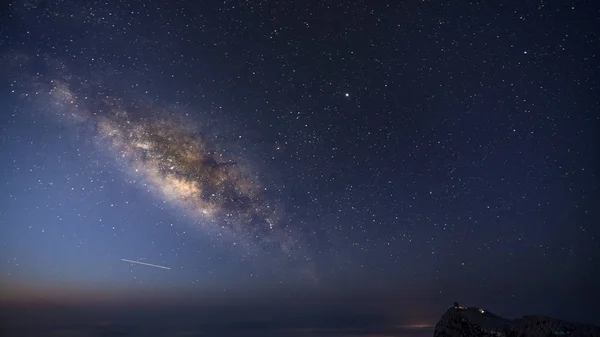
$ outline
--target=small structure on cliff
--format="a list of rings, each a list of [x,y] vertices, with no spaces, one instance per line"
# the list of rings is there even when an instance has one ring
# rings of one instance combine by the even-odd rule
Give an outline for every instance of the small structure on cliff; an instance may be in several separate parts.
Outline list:
[[[464,307],[460,306],[458,302],[454,302],[454,308],[457,309],[466,309],[466,307]]]

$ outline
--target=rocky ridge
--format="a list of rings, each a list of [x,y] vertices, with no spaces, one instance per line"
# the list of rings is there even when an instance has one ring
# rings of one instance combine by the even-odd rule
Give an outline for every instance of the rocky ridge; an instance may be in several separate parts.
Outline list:
[[[600,337],[600,327],[591,325],[572,323],[544,316],[535,316],[529,315],[519,319],[512,320],[503,318],[481,308],[455,306],[447,310],[435,327],[434,333],[434,337],[543,337]]]

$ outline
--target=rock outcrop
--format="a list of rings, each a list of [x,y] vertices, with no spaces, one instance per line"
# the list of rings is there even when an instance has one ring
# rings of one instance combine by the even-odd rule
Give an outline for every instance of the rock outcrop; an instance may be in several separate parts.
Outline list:
[[[434,332],[434,337],[547,337],[600,337],[600,327],[589,325],[571,323],[548,317],[542,316],[525,316],[521,319],[511,320],[500,317],[480,308],[462,307],[455,306],[447,311],[436,325]]]

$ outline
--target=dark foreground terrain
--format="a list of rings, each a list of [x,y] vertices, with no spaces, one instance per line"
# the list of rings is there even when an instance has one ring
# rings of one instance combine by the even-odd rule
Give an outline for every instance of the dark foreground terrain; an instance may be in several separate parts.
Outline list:
[[[93,307],[55,306],[12,306],[0,308],[0,336],[7,337],[73,337],[77,336],[90,337],[146,337],[179,336],[195,337],[204,336],[237,337],[274,337],[278,336],[293,337],[483,337],[562,337],[600,336],[600,327],[584,324],[571,323],[544,316],[527,316],[512,321],[476,307],[452,307],[445,312],[435,326],[431,324],[412,324],[383,314],[365,314],[328,310],[319,311],[314,306],[308,311],[285,311],[271,312],[242,308],[213,306],[209,307],[176,307],[172,306],[154,307]]]
[[[486,337],[490,336],[501,337],[548,337],[552,336],[587,337],[591,337],[600,336],[600,327],[584,324],[579,324],[567,322],[544,316],[525,316],[521,319],[511,320],[500,317],[480,308],[468,307],[469,308],[457,307],[452,307],[442,317],[435,327],[434,337],[471,337]]]

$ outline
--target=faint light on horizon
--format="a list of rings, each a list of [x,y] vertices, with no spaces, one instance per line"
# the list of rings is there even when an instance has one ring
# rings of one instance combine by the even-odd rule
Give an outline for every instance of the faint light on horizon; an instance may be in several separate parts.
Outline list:
[[[435,326],[431,324],[411,324],[409,325],[399,325],[395,327],[400,328],[417,329],[430,328]]]

